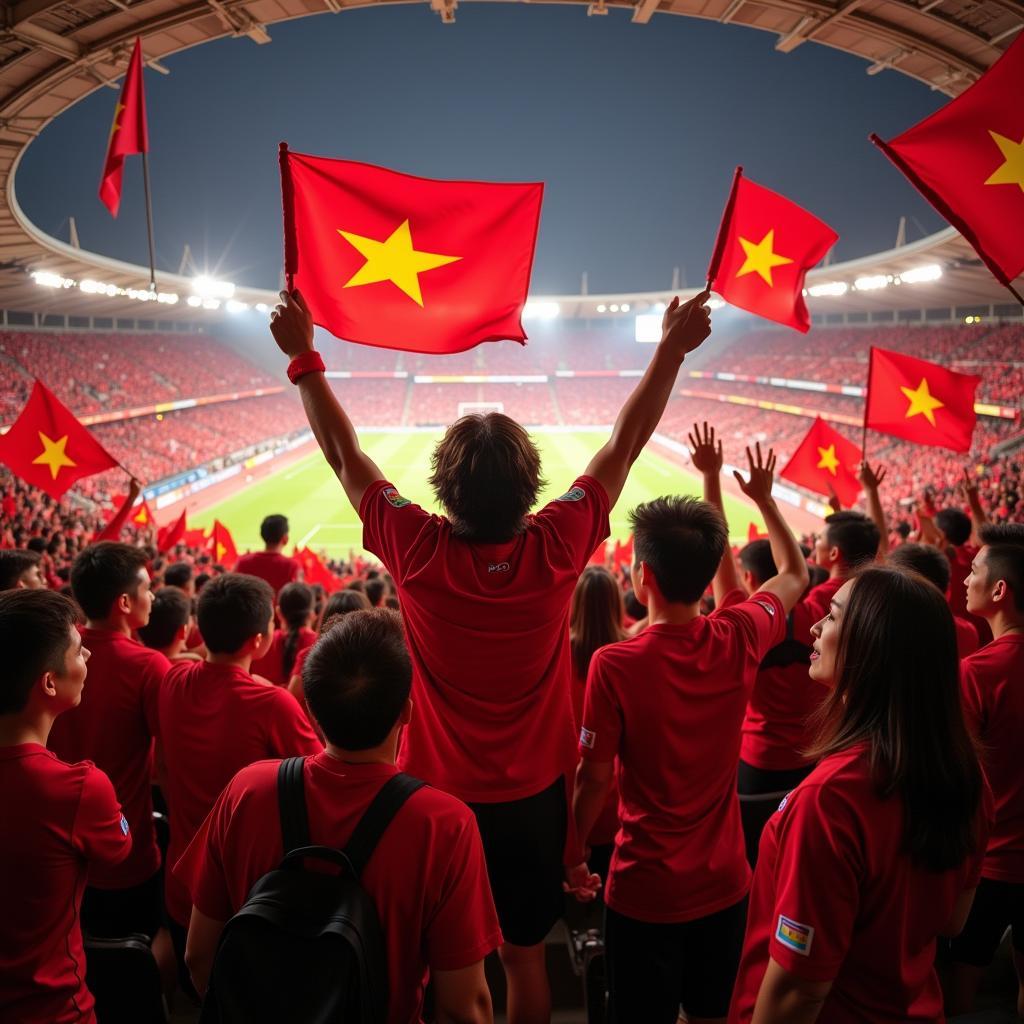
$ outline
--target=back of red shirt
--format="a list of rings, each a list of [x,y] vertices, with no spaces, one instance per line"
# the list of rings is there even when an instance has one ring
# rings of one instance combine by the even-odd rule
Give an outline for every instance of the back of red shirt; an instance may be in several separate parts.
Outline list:
[[[128,857],[133,840],[109,779],[90,762],[68,765],[37,743],[0,748],[0,884],[0,1019],[15,1024],[91,1024],[94,1000],[85,983],[86,966],[78,914],[89,870],[113,869]]]
[[[982,760],[995,802],[995,816],[982,873],[985,878],[1019,884],[1024,882],[1024,759],[1021,754],[1021,743],[1024,736],[1024,635],[1008,633],[961,661],[962,689],[966,715],[981,743]]]
[[[904,806],[899,798],[880,799],[871,780],[866,748],[858,747],[825,758],[785,800],[763,831],[749,907],[746,937],[729,1016],[730,1024],[750,1021],[769,958],[804,981],[834,981],[819,1018],[832,1024],[931,1022],[943,1019],[943,999],[934,965],[937,936],[949,921],[960,893],[977,885],[981,856],[971,857],[957,869],[937,873],[914,864],[903,851]]]
[[[620,822],[606,890],[606,904],[619,913],[646,922],[685,922],[717,912],[741,900],[749,887],[750,870],[746,860],[736,787],[741,723],[760,660],[781,640],[785,628],[784,609],[776,595],[761,592],[742,603],[679,626],[654,624],[634,638],[599,649],[591,661],[579,751],[585,759],[606,762],[616,759]]]
[[[292,665],[286,673],[284,665],[284,651],[289,634],[283,629],[276,630],[267,654],[252,663],[250,671],[252,675],[259,675],[279,686],[286,686],[291,676],[297,674],[301,667],[300,658],[301,654],[315,643],[318,637],[316,632],[306,627],[300,627],[296,640]]]
[[[264,758],[317,753],[323,749],[298,703],[286,690],[257,682],[239,667],[201,662],[176,663],[166,677],[159,699],[159,735],[164,758],[171,836],[167,860],[172,866],[191,840],[223,788],[241,768]],[[169,870],[166,874],[167,911],[177,923],[187,923],[191,905],[187,894]]]
[[[158,692],[171,663],[162,654],[119,632],[86,628],[81,631],[84,646],[91,652],[87,677],[80,704],[61,715],[52,728],[47,746],[68,764],[90,759],[111,779],[134,837],[131,856],[115,870],[99,867],[90,874],[89,885],[104,889],[120,889],[135,886],[152,877],[160,867],[160,854],[152,819],[152,740],[156,733],[156,708]]]
[[[297,560],[281,553],[264,551],[246,554],[240,557],[235,568],[235,572],[256,576],[265,580],[273,589],[276,595],[288,583],[293,581],[299,576],[300,566]]]
[[[479,833],[472,813],[459,800],[426,786],[410,797],[384,832],[361,877],[379,915],[387,947],[389,990],[388,1023],[403,1024],[419,1021],[428,969],[455,970],[475,964],[498,946],[502,939],[490,890]],[[234,777],[174,870],[201,912],[215,920],[226,921],[243,905],[254,882],[279,864],[283,855],[277,792],[277,760],[252,765]],[[305,762],[304,784],[312,844],[343,848],[358,821],[382,785],[397,772],[394,764],[348,764],[323,753]]]
[[[596,545],[609,533],[607,493],[597,481],[581,476],[567,493],[527,519],[525,531],[504,544],[469,543],[454,535],[448,519],[430,514],[400,496],[392,485],[381,480],[366,490],[359,513],[364,525],[364,546],[382,559],[397,585],[414,671],[412,697],[416,711],[404,734],[399,763],[402,769],[468,801],[504,802],[537,794],[573,768],[576,760],[570,693],[571,669],[568,622],[572,592]]]

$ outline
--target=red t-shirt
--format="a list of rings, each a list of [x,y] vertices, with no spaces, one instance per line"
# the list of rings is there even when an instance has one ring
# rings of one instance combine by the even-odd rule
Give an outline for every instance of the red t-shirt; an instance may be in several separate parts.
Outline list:
[[[982,873],[985,878],[1014,883],[1024,883],[1024,759],[1021,755],[1021,741],[1024,736],[1024,634],[1007,634],[978,650],[961,662],[962,684],[965,712],[982,746],[981,756],[995,801],[995,816]]]
[[[159,698],[159,735],[165,764],[171,839],[166,859],[173,866],[193,837],[223,788],[240,769],[263,758],[317,753],[323,749],[294,698],[281,688],[260,683],[239,667],[201,662],[176,663],[167,675]],[[187,892],[168,870],[166,874],[166,908],[173,919],[183,925],[188,921],[191,905]]]
[[[943,1020],[943,998],[934,966],[937,935],[947,925],[961,892],[976,886],[982,857],[972,856],[958,869],[935,873],[914,864],[901,849],[904,823],[903,804],[897,797],[882,800],[875,792],[864,746],[824,758],[809,776],[786,797],[763,831],[749,908],[744,948],[729,1015],[730,1024],[750,1021],[769,958],[804,981],[834,981],[819,1018],[832,1024],[931,1022]]]
[[[470,543],[455,536],[447,518],[432,515],[401,497],[392,485],[381,480],[366,490],[360,507],[365,548],[381,558],[397,585],[413,667],[414,717],[405,732],[399,760],[400,768],[467,801],[498,802],[517,800],[540,792],[576,766],[570,692],[571,666],[568,621],[572,592],[596,545],[609,534],[607,493],[599,483],[584,475],[561,497],[526,519],[526,530],[505,543]]]
[[[797,603],[791,612],[793,623],[792,635],[794,639],[809,646],[814,642],[809,630],[828,612],[831,600],[846,581],[844,578],[831,577],[820,584],[810,589]]]
[[[618,790],[613,778],[601,812],[594,824],[588,837],[582,837],[584,845],[592,847],[613,844],[618,827]],[[586,687],[586,679],[578,676],[574,660],[573,664],[571,693],[574,724],[577,735],[583,724],[583,711]]]
[[[277,552],[262,552],[248,553],[240,557],[235,568],[235,572],[257,576],[268,582],[276,594],[288,583],[293,581],[299,576],[300,566],[297,560]]]
[[[89,885],[104,889],[122,889],[138,885],[152,877],[160,867],[160,854],[152,819],[152,741],[156,733],[156,707],[158,692],[171,664],[164,655],[119,632],[86,628],[81,631],[84,646],[91,652],[87,677],[80,704],[62,714],[54,723],[47,746],[68,764],[91,759],[109,778],[121,802],[133,836],[132,854],[116,868],[100,867],[90,874]]]
[[[301,627],[298,632],[295,656],[291,669],[286,674],[283,662],[284,648],[289,634],[283,629],[276,630],[267,654],[252,663],[251,674],[262,676],[278,686],[286,686],[291,676],[297,674],[298,659],[300,654],[314,644],[319,636],[316,632],[306,627]]]
[[[750,884],[736,788],[741,723],[760,660],[781,640],[786,625],[783,605],[775,595],[761,592],[742,603],[679,626],[656,623],[634,638],[599,649],[591,661],[579,750],[582,757],[604,763],[616,758],[620,821],[605,896],[607,905],[617,912],[647,922],[684,922],[712,914],[742,900]]]
[[[0,914],[0,1019],[19,1024],[93,1024],[94,998],[85,985],[86,965],[78,916],[88,871],[111,870],[129,855],[133,841],[110,780],[90,762],[67,765],[42,746],[32,743],[0,748],[0,836]]]
[[[376,907],[386,940],[390,985],[388,1021],[392,1024],[419,1024],[428,969],[456,970],[480,961],[502,942],[474,815],[458,799],[426,786],[408,799],[382,836],[361,878]],[[283,854],[277,791],[278,761],[263,761],[240,771],[226,788],[174,870],[202,914],[224,922],[242,907],[254,882],[279,864]],[[382,785],[397,772],[394,765],[344,763],[324,752],[307,760],[304,772],[305,796],[312,844],[343,848],[358,821]]]
[[[962,659],[975,652],[979,646],[979,636],[978,629],[971,620],[954,614],[954,622],[956,633],[958,655]]]

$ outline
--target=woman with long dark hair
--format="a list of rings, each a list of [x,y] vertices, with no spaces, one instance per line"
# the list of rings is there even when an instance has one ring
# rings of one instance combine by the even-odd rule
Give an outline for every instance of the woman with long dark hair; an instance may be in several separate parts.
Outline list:
[[[979,876],[987,829],[981,768],[961,710],[955,627],[943,594],[918,574],[873,566],[845,583],[833,598],[827,615],[812,628],[811,679],[833,688],[821,711],[819,738],[810,755],[821,762],[789,795],[764,830],[754,879],[744,949],[729,1020],[759,1024],[873,1021],[939,1021],[943,1015],[942,993],[933,965],[937,937],[957,934],[966,920]]]
[[[265,656],[252,664],[252,675],[260,675],[276,685],[287,686],[298,655],[315,642],[317,635],[310,627],[315,620],[315,596],[311,587],[303,582],[291,582],[282,587],[277,598],[277,615],[282,627],[276,631],[270,648]]]

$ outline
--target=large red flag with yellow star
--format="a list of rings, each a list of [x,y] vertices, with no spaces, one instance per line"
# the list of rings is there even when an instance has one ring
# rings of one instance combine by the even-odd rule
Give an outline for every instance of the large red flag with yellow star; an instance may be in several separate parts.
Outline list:
[[[853,505],[862,490],[858,477],[859,468],[863,457],[859,447],[818,417],[793,455],[781,471],[779,476],[821,495],[827,495],[833,490],[845,507]]]
[[[61,402],[40,382],[36,381],[29,399],[18,418],[0,439],[0,460],[25,481],[57,499],[80,479],[120,465]]]
[[[210,552],[216,564],[222,565],[227,569],[232,569],[238,560],[238,552],[232,536],[227,527],[215,519],[213,525],[209,541]]]
[[[871,139],[938,211],[968,240],[1001,284],[1009,284],[1024,272],[1024,47],[1023,33],[993,66],[967,90],[932,115],[887,143],[872,133]]]
[[[99,187],[99,197],[113,217],[117,218],[121,196],[123,164],[125,156],[139,154],[148,151],[148,138],[143,87],[143,73],[141,39],[137,38],[112,121],[106,157]]]
[[[806,272],[821,260],[839,237],[832,228],[790,200],[745,178],[741,168],[737,168],[731,193],[726,206],[708,273],[711,288],[730,304],[804,332],[810,329],[810,317],[802,295]]]
[[[520,316],[526,301],[539,222],[543,185],[428,180],[365,164],[289,152],[283,143],[280,152],[285,239],[285,267],[288,287],[300,290],[315,322],[339,338],[375,346],[429,353],[449,353],[465,350],[483,342],[507,339],[525,342]]]
[[[976,418],[974,407],[975,393],[982,377],[952,371],[940,365],[892,351],[871,347],[865,414],[865,427],[920,444],[943,447],[962,452],[970,450]]]

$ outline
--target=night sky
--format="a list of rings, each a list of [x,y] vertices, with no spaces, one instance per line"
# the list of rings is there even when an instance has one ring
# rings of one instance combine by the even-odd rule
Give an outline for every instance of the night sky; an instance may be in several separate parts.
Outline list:
[[[942,105],[946,97],[892,70],[869,78],[864,60],[809,43],[789,55],[776,53],[771,33],[659,14],[647,26],[631,25],[627,11],[587,18],[583,7],[463,3],[455,25],[444,26],[424,3],[310,17],[270,27],[273,43],[262,47],[245,38],[210,43],[164,59],[171,76],[145,71],[158,267],[176,271],[186,242],[201,266],[240,283],[277,288],[282,259],[277,144],[285,139],[293,150],[373,162],[423,176],[547,182],[532,293],[576,293],[585,270],[591,292],[667,289],[675,265],[692,286],[702,280],[733,167],[742,162],[748,176],[807,207],[841,233],[835,259],[851,258],[892,247],[900,214],[908,216],[908,240],[939,229],[944,224],[866,138],[872,129],[887,139]],[[45,231],[67,240],[69,214],[76,218],[82,247],[127,260],[147,262],[140,157],[128,158],[120,218],[113,222],[96,195],[116,92],[102,87],[54,122],[28,150],[17,176],[17,196],[28,216]]]

